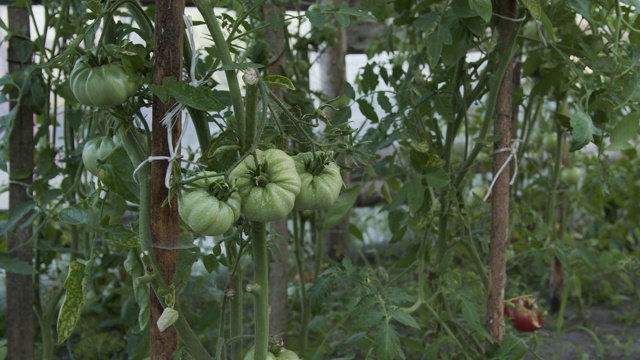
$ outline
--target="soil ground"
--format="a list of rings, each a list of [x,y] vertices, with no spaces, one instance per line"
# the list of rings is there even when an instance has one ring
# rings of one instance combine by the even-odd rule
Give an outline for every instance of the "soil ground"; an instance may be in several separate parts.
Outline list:
[[[586,307],[581,317],[577,308],[572,307],[565,310],[564,323],[560,332],[556,332],[557,320],[550,318],[547,324],[532,340],[537,341],[536,347],[533,352],[527,354],[524,359],[565,360],[597,359],[608,360],[640,360],[640,306],[634,301],[616,306],[599,305]]]

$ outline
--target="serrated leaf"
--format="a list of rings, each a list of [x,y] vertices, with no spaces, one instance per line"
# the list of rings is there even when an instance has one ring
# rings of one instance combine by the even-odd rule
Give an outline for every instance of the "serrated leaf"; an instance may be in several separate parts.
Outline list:
[[[133,177],[133,173],[134,169],[129,157],[124,148],[120,147],[111,153],[104,163],[98,168],[98,177],[103,184],[109,189],[126,200],[137,204],[139,200],[139,187]]]
[[[611,142],[607,150],[615,151],[625,149],[631,147],[630,140],[637,138],[638,129],[640,118],[640,112],[632,112],[624,117],[619,121],[611,132],[610,138]]]
[[[340,223],[346,219],[348,215],[351,208],[352,208],[356,201],[360,191],[360,185],[354,187],[343,192],[331,207],[327,210],[324,225],[325,228],[332,228]]]
[[[394,319],[402,324],[413,328],[418,329],[420,328],[419,325],[415,319],[409,314],[405,312],[400,309],[393,309],[393,310],[389,312],[393,319]]]
[[[311,9],[307,10],[304,15],[308,18],[311,23],[312,27],[316,27],[317,28],[322,27],[326,22],[326,15],[318,11]]]
[[[0,231],[0,235],[13,230],[18,223],[31,211],[37,206],[36,201],[26,201],[20,203],[12,209],[9,215],[9,219],[4,223]]]
[[[378,359],[385,360],[389,360],[398,358],[405,359],[405,357],[401,349],[397,331],[388,323],[384,322],[377,330],[374,340],[374,349]]]
[[[360,110],[365,117],[375,123],[379,123],[379,118],[373,107],[369,102],[362,98],[361,98],[357,100],[357,102]]]
[[[4,269],[7,273],[8,272],[25,275],[31,275],[37,273],[30,264],[24,261],[18,259],[12,258],[6,254],[2,253],[4,254],[0,254],[0,269]]]
[[[72,205],[62,209],[58,213],[58,219],[63,222],[73,225],[79,225],[83,224],[88,225],[94,224],[93,210],[84,205]]]
[[[355,91],[351,84],[349,82],[345,81],[344,83],[343,81],[343,87],[344,95],[351,99],[355,99],[356,95]]]
[[[391,113],[393,107],[388,97],[385,93],[381,92],[380,91],[377,95],[377,99],[378,103],[383,110],[388,113]]]
[[[542,12],[541,2],[538,0],[522,0],[522,1],[524,5],[532,16],[536,19],[540,19]]]
[[[175,77],[168,77],[163,80],[163,85],[149,85],[149,89],[166,104],[170,98],[174,98],[177,102],[201,111],[219,111],[225,108],[223,104],[219,100],[215,98],[214,93],[209,89],[201,86],[197,87],[193,86],[186,82],[182,81],[177,82]]]
[[[491,0],[469,0],[470,5],[486,23],[490,22],[492,15],[492,5]]]
[[[440,167],[430,167],[425,170],[425,177],[428,185],[434,188],[442,188],[446,186],[450,183],[450,179],[446,172]]]
[[[73,260],[69,265],[69,273],[64,285],[66,292],[63,304],[59,312],[57,324],[58,342],[63,343],[73,332],[73,330],[81,314],[82,307],[85,299],[83,285],[82,285],[85,274],[85,265]]]
[[[150,311],[149,302],[149,284],[141,284],[135,279],[145,274],[144,270],[136,251],[130,250],[127,255],[127,257],[124,262],[124,266],[129,275],[132,279],[133,288],[135,300],[139,307],[138,320],[140,329],[145,329],[149,322]]]
[[[513,359],[521,359],[527,352],[528,348],[524,341],[511,333],[506,333],[501,343],[493,343],[488,349],[486,358],[490,360]]]
[[[263,79],[266,84],[271,87],[282,88],[284,88],[290,90],[295,90],[295,86],[291,80],[288,77],[279,75],[268,75],[263,77]]]
[[[570,118],[570,123],[572,128],[571,135],[571,145],[570,150],[571,152],[579,150],[588,144],[593,140],[593,135],[595,132],[595,128],[591,118],[587,113],[581,110],[577,110]]]

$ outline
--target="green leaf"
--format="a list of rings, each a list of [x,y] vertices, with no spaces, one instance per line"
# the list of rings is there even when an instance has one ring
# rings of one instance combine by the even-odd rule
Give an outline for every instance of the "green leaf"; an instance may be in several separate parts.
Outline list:
[[[357,100],[360,110],[365,117],[375,123],[379,123],[379,119],[378,116],[373,107],[366,99],[362,98],[361,98]]]
[[[442,188],[446,186],[450,183],[450,179],[446,172],[440,167],[430,167],[426,169],[425,174],[426,180],[428,185],[434,188]]]
[[[521,359],[527,352],[528,348],[524,341],[511,333],[507,333],[504,337],[502,343],[493,343],[489,348],[485,357],[489,360],[514,359]]]
[[[217,258],[214,254],[208,254],[202,258],[202,261],[205,268],[208,273],[210,274],[214,271],[218,269],[218,263],[219,265]]]
[[[118,148],[109,155],[104,164],[99,167],[98,177],[107,188],[126,200],[134,203],[138,203],[139,187],[133,177],[134,168],[124,148]]]
[[[334,15],[340,27],[345,28],[349,27],[351,22],[349,15],[338,12],[337,11]]]
[[[424,200],[424,188],[420,178],[410,180],[406,185],[405,184],[408,193],[407,196],[409,208],[410,212],[415,212],[420,209]]]
[[[385,93],[382,92],[378,92],[377,97],[377,101],[380,106],[385,112],[390,113],[392,112],[393,107],[388,97]]]
[[[397,358],[406,359],[401,349],[397,331],[387,322],[384,322],[377,330],[374,340],[374,350],[376,354],[376,358],[382,360],[389,360]]]
[[[640,112],[632,112],[619,121],[611,132],[610,138],[611,140],[608,150],[614,151],[626,149],[632,146],[628,141],[635,139],[637,135],[640,118]]]
[[[428,36],[428,43],[430,44],[427,50],[428,59],[430,64],[433,66],[438,62],[441,56],[443,44],[452,44],[452,35],[447,25],[440,24],[437,29]]]
[[[539,20],[541,18],[542,12],[541,2],[538,0],[522,0],[522,2],[526,8],[529,12],[534,18]]]
[[[136,279],[141,276],[145,275],[143,267],[136,251],[132,249],[128,252],[127,257],[124,262],[125,269],[129,274],[132,279],[133,288],[135,299],[139,307],[138,321],[140,329],[145,329],[149,322],[150,307],[149,306],[149,284],[140,284]]]
[[[369,20],[376,20],[375,17],[364,11],[357,9],[346,6],[348,5],[342,4],[337,12],[343,14],[356,18],[357,18]]]
[[[267,85],[271,87],[284,88],[290,90],[295,90],[295,86],[291,80],[288,77],[279,75],[268,75],[263,77],[263,79]]]
[[[18,223],[31,211],[36,207],[36,201],[27,201],[18,204],[13,208],[10,214],[9,219],[5,222],[0,230],[0,235],[13,230]]]
[[[73,260],[69,265],[69,273],[64,285],[66,292],[65,298],[62,306],[59,312],[57,324],[58,342],[63,343],[73,332],[75,325],[80,317],[85,298],[83,286],[83,280],[85,276],[85,265]]]
[[[123,247],[130,248],[137,248],[140,244],[139,235],[135,232],[128,229],[121,225],[105,225],[100,228],[104,233],[104,239],[110,244]]]
[[[332,228],[337,225],[344,221],[347,217],[351,208],[352,208],[356,201],[360,192],[360,184],[343,192],[332,206],[327,210],[324,224],[324,228]]]
[[[475,10],[482,19],[486,22],[490,22],[492,15],[492,5],[491,0],[469,0],[469,4],[471,8]]]
[[[415,20],[414,21],[414,26],[419,30],[427,30],[433,26],[437,21],[439,17],[438,13],[433,12],[429,12],[423,14]]]
[[[571,135],[571,144],[570,151],[573,152],[579,150],[585,146],[591,141],[593,140],[593,135],[595,132],[595,127],[590,116],[585,112],[581,110],[577,110],[570,118],[570,123],[572,128]]]
[[[326,23],[326,15],[318,11],[313,8],[310,8],[309,10],[305,12],[305,16],[308,18],[311,23],[312,27],[320,28],[321,27]]]
[[[58,213],[58,219],[63,222],[73,225],[91,225],[95,223],[92,209],[88,207],[84,204],[78,205],[72,205],[62,209]]]
[[[367,63],[363,69],[362,80],[362,84],[363,92],[366,94],[373,90],[377,87],[378,81],[378,77],[373,70],[374,66],[372,63]]]
[[[400,309],[394,309],[390,311],[390,315],[397,321],[406,326],[413,327],[411,328],[419,329],[420,327],[414,317]]]
[[[164,103],[167,103],[172,96],[177,102],[201,111],[221,111],[226,107],[215,97],[213,92],[209,89],[201,86],[195,87],[186,82],[182,81],[178,82],[175,77],[168,77],[163,80],[163,85],[149,85],[149,89]]]
[[[8,254],[2,253],[0,256],[0,268],[6,270],[4,271],[18,274],[27,275],[37,274],[37,273],[30,264],[24,261],[10,257]]]
[[[351,99],[355,99],[356,95],[355,91],[351,84],[349,82],[345,81],[343,84],[343,87],[344,95]]]

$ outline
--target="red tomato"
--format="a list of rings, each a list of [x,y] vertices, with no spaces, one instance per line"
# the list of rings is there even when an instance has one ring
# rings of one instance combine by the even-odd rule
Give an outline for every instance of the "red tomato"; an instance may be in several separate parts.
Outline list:
[[[542,317],[537,304],[536,303],[536,298],[528,295],[522,296],[508,300],[508,302],[505,306],[504,311],[505,317],[511,320],[513,327],[522,332],[532,332],[541,328],[544,324],[544,320]]]
[[[306,272],[305,275],[306,281],[307,283],[311,283],[313,281],[312,276],[309,272]],[[294,277],[294,282],[298,282],[299,280],[299,276],[297,273]]]

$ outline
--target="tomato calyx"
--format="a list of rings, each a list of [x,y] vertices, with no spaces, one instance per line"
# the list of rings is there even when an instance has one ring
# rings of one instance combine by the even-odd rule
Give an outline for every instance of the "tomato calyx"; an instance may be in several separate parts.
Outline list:
[[[260,187],[264,188],[271,182],[270,177],[268,173],[268,162],[265,160],[263,163],[256,164],[256,169],[249,169],[250,174],[256,187]],[[257,158],[255,162],[257,163]]]
[[[223,180],[219,180],[212,183],[208,184],[207,189],[208,193],[215,197],[221,201],[226,202],[230,197],[236,190],[235,186],[232,186],[227,182]]]
[[[325,169],[333,160],[333,156],[332,152],[314,152],[313,158],[305,162],[305,171],[314,176],[320,176]]]

